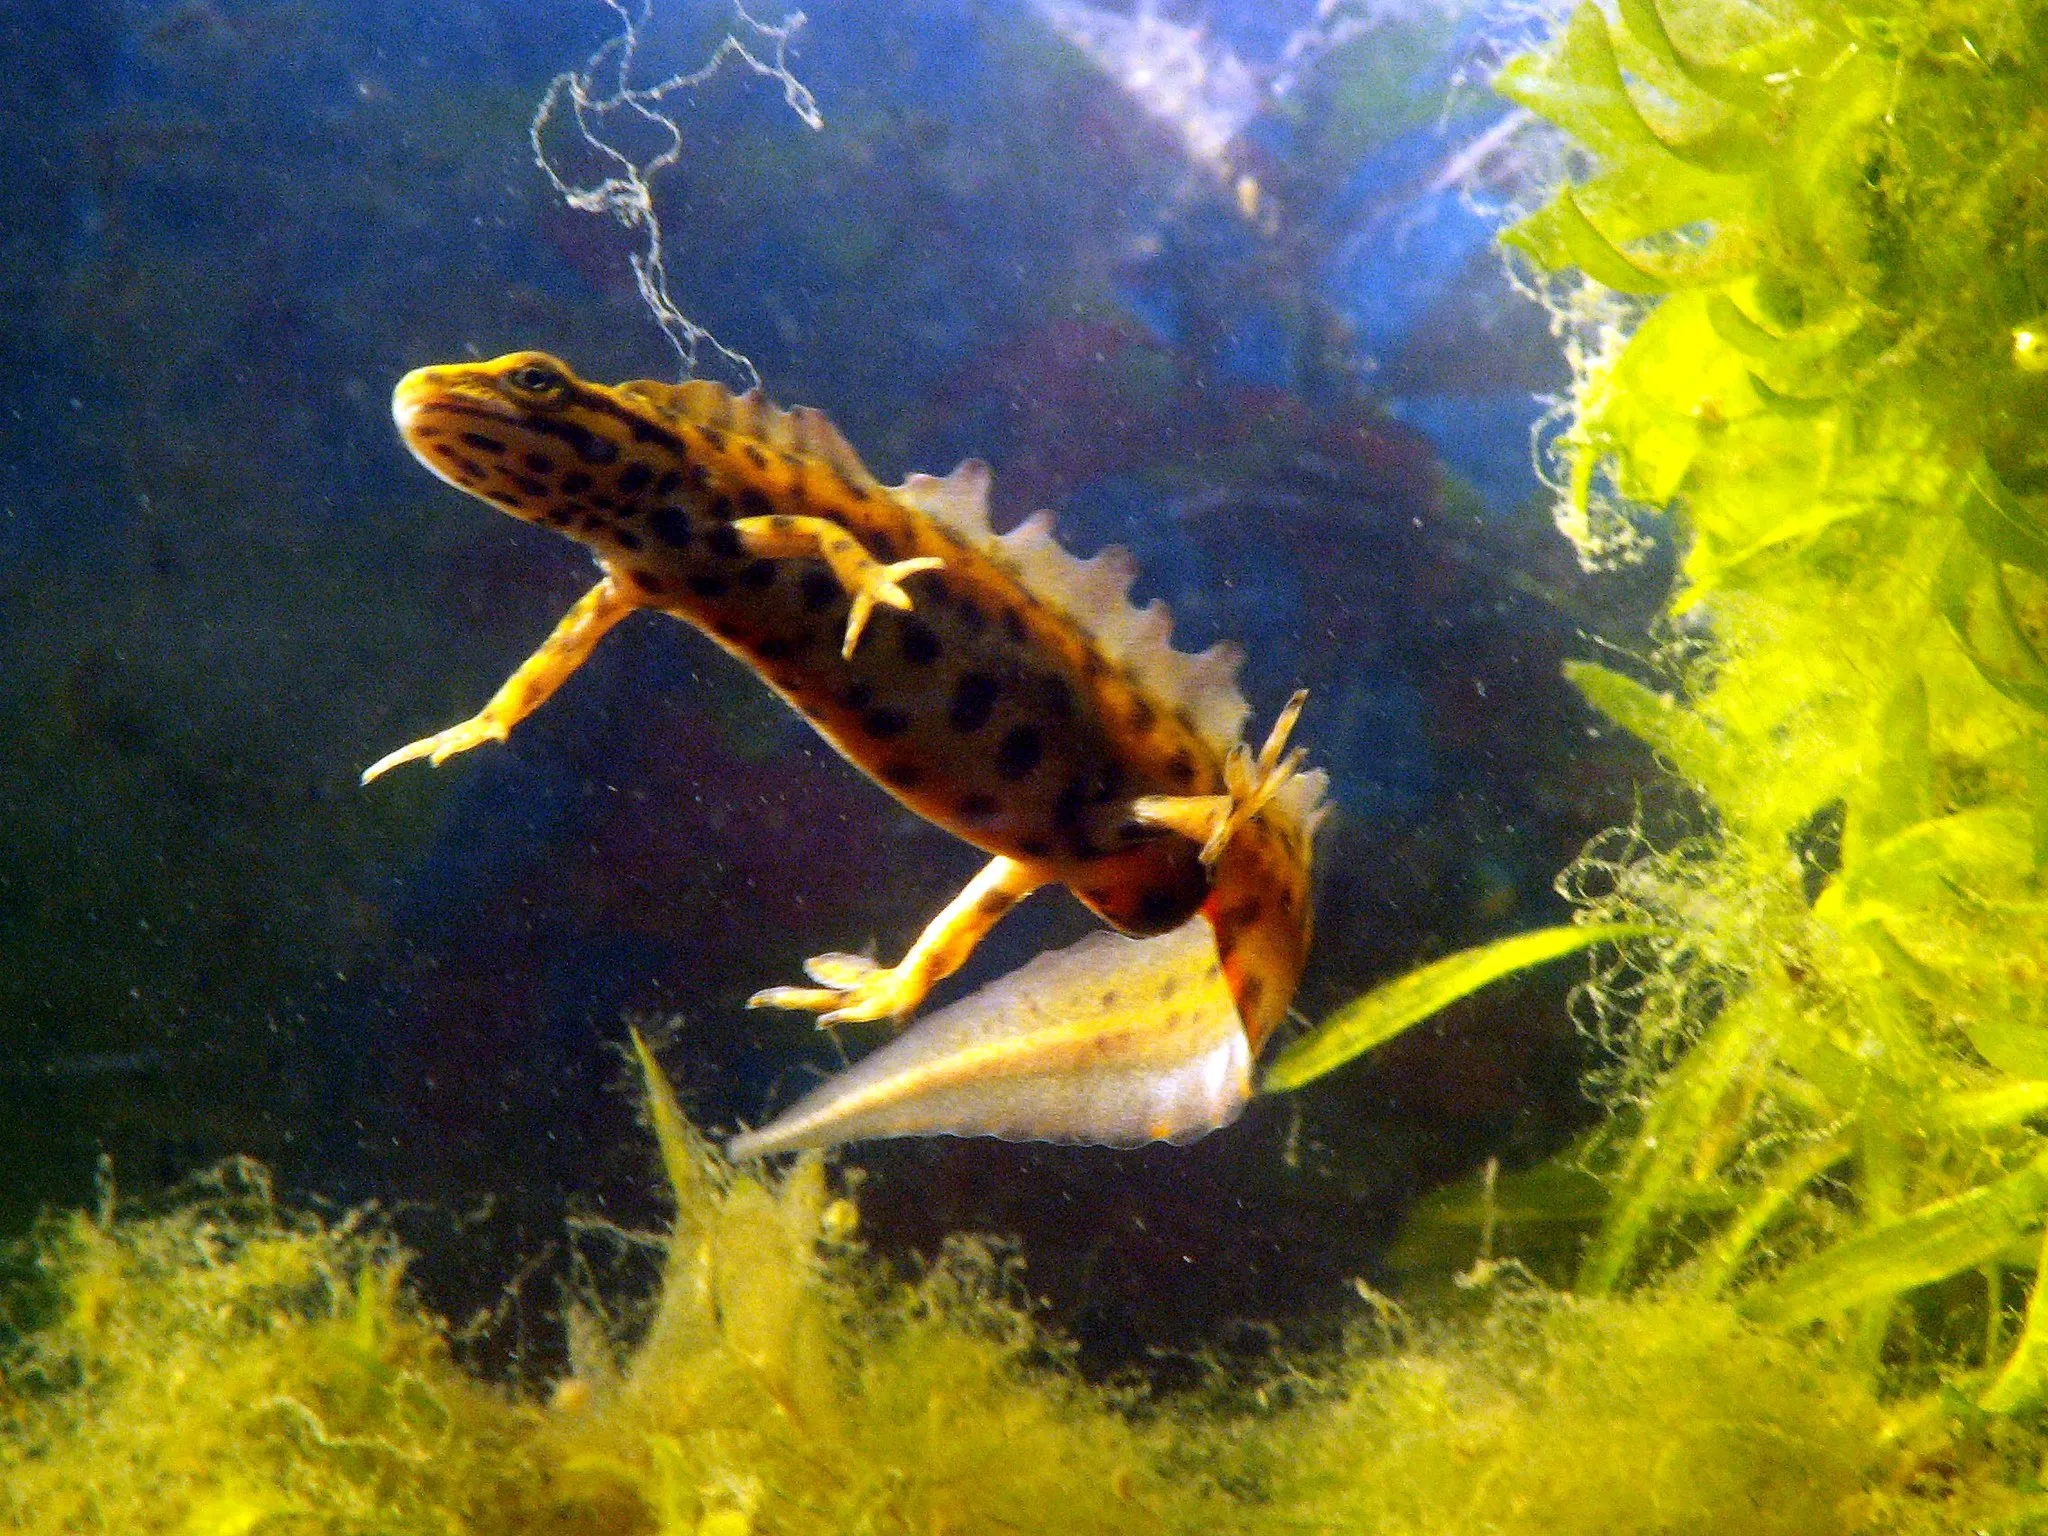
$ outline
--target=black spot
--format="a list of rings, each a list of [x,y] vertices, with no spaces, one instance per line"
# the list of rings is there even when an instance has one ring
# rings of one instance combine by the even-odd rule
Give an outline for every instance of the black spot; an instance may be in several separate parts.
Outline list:
[[[1153,889],[1145,892],[1138,905],[1139,922],[1145,927],[1152,929],[1162,928],[1180,916],[1180,903],[1171,890]]]
[[[999,692],[999,686],[994,678],[984,673],[972,672],[961,675],[956,685],[948,712],[948,721],[954,730],[965,733],[979,730],[989,719]]]
[[[780,662],[793,659],[801,650],[808,648],[811,637],[807,631],[787,636],[771,636],[761,641],[756,647],[756,653],[761,660],[769,662]]]
[[[563,476],[560,487],[563,493],[569,495],[579,495],[590,489],[593,483],[592,478],[588,473],[581,471],[571,471]]]
[[[1183,748],[1174,753],[1166,765],[1167,775],[1177,788],[1185,788],[1193,783],[1195,776],[1195,765],[1191,754],[1187,749]]]
[[[1015,608],[1009,608],[1004,610],[1002,622],[1005,632],[1012,642],[1021,646],[1025,643],[1027,635],[1026,629],[1019,610]]]
[[[841,586],[829,571],[813,569],[806,572],[799,583],[804,607],[807,612],[818,612],[829,606],[841,593]]]
[[[511,477],[515,485],[527,496],[537,498],[548,495],[548,486],[543,482],[529,476],[514,474]]]
[[[765,454],[757,444],[748,442],[743,445],[742,451],[747,459],[758,472],[766,472],[768,462]]]
[[[665,584],[660,578],[644,570],[635,569],[631,573],[633,581],[643,590],[651,594],[661,594],[665,589]]]
[[[898,710],[885,707],[879,707],[865,711],[861,720],[862,729],[868,734],[879,739],[891,739],[907,731],[910,724],[909,716]]]
[[[772,586],[776,580],[777,568],[773,560],[763,558],[753,561],[742,570],[740,580],[745,586],[758,590]]]
[[[864,502],[870,497],[867,489],[855,483],[842,472],[835,468],[834,473],[842,490],[848,498],[856,502]]]
[[[788,515],[776,514],[771,517],[771,530],[779,535],[789,535],[794,531],[795,527],[794,519]]]
[[[708,546],[714,554],[727,559],[742,558],[744,551],[740,538],[729,523],[721,522],[714,525],[707,538]]]
[[[592,464],[610,464],[618,458],[619,449],[614,441],[575,422],[547,417],[534,417],[527,422],[527,429],[554,437],[563,442],[585,462]]]
[[[724,434],[715,428],[704,426],[699,429],[706,445],[714,452],[723,453],[726,448],[726,439]]]
[[[959,814],[966,819],[975,820],[984,820],[995,815],[999,808],[999,802],[991,795],[976,793],[962,797],[958,805]]]
[[[915,665],[927,665],[938,659],[942,649],[939,639],[929,627],[914,617],[900,623],[900,647],[905,660]]]
[[[588,501],[592,506],[601,508],[608,511],[615,509],[617,504],[614,498],[605,494],[594,494],[588,497]]]
[[[516,510],[524,509],[524,501],[519,497],[510,493],[502,492],[493,493],[493,499],[506,508]]]
[[[1054,824],[1064,829],[1072,829],[1081,823],[1089,800],[1085,780],[1077,777],[1068,781],[1062,788],[1054,802],[1052,813]]]
[[[769,499],[757,489],[749,488],[739,492],[735,498],[739,514],[750,517],[766,517],[773,514],[774,508]]]
[[[451,458],[459,473],[474,481],[484,479],[487,472],[473,460],[461,455],[452,455]]]
[[[575,513],[570,508],[559,506],[548,509],[544,515],[547,522],[552,526],[559,528],[566,527],[575,521]]]
[[[501,440],[476,432],[466,431],[459,434],[462,442],[480,451],[495,455],[503,455],[506,451],[506,444]]]
[[[907,789],[913,787],[921,780],[922,774],[918,765],[908,762],[888,762],[880,769],[880,776],[884,782],[899,789]]]
[[[555,462],[546,455],[538,453],[529,453],[524,456],[525,467],[536,475],[552,474],[556,467]]]
[[[986,613],[970,598],[963,594],[958,600],[955,610],[961,623],[971,633],[978,633],[985,629],[988,622]]]
[[[644,463],[636,461],[628,464],[619,472],[616,483],[619,490],[628,495],[634,495],[645,489],[654,481],[654,471]]]
[[[678,550],[687,549],[693,536],[688,514],[680,507],[673,505],[663,505],[654,509],[649,519],[649,526],[654,535],[664,543]]]
[[[1043,691],[1046,707],[1054,719],[1062,722],[1071,720],[1075,713],[1075,701],[1072,687],[1066,679],[1056,674],[1047,674],[1043,680]]]
[[[997,775],[1007,780],[1021,779],[1031,773],[1037,766],[1043,756],[1043,744],[1036,726],[1026,724],[1013,727],[999,744],[995,757]]]
[[[1044,857],[1051,851],[1048,843],[1039,839],[1024,839],[1018,845],[1018,851],[1023,857],[1035,859]]]
[[[656,496],[669,496],[679,489],[684,479],[683,473],[675,468],[662,473],[653,488]]]
[[[870,684],[856,681],[840,692],[839,701],[845,708],[857,711],[866,709],[873,702],[874,690]]]
[[[897,546],[894,539],[886,532],[872,531],[865,535],[865,541],[874,556],[884,562],[893,562],[897,557]]]
[[[1150,732],[1156,723],[1157,717],[1156,710],[1150,702],[1141,697],[1134,699],[1130,712],[1129,722],[1132,729],[1140,733]]]
[[[638,551],[642,545],[642,539],[631,530],[619,529],[614,532],[614,540],[620,547],[630,551]]]
[[[1264,980],[1257,976],[1247,976],[1242,983],[1237,1002],[1240,1016],[1249,1018],[1257,1013],[1264,992]]]
[[[701,597],[714,598],[722,596],[727,592],[728,582],[722,576],[701,574],[689,577],[687,584],[693,593]]]

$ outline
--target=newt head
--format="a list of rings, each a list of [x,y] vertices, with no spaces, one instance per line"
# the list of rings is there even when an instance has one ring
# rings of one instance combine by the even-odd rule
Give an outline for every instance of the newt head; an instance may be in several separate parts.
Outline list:
[[[545,353],[522,350],[485,362],[424,367],[406,374],[393,391],[392,414],[402,438],[417,459],[440,479],[528,521],[539,521],[561,487],[558,470],[583,468],[614,463],[619,457],[619,423],[608,418],[593,392],[565,364]]]

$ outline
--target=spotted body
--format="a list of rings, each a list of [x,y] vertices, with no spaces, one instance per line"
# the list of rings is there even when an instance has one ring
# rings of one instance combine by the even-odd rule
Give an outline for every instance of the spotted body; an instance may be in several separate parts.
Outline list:
[[[518,353],[492,362],[417,370],[398,386],[393,412],[414,454],[451,485],[589,546],[606,576],[478,717],[389,755],[366,778],[413,757],[442,758],[505,733],[551,693],[620,617],[646,607],[686,620],[745,662],[843,754],[914,811],[995,857],[897,967],[828,954],[809,966],[818,989],[776,988],[758,1000],[851,1018],[906,1014],[1012,904],[1041,885],[1059,883],[1124,934],[1165,934],[1202,912],[1253,1053],[1285,1011],[1307,953],[1309,848],[1322,782],[1269,751],[1254,773],[1237,737],[1247,710],[1234,685],[1238,653],[1223,645],[1197,656],[1171,650],[1163,605],[1134,609],[1125,598],[1134,572],[1122,549],[1079,561],[1057,546],[1044,512],[1000,538],[988,526],[985,465],[883,487],[819,412],[780,409],[707,383],[594,385],[541,353]]]

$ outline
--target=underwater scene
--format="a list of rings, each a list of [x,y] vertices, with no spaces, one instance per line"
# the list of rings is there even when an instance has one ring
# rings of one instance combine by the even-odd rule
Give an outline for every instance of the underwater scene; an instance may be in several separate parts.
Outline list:
[[[2027,0],[819,0],[804,13],[758,0],[21,0],[0,9],[6,389],[0,475],[0,1528],[39,1533],[1620,1533],[2048,1532],[2048,410],[2048,2]]]

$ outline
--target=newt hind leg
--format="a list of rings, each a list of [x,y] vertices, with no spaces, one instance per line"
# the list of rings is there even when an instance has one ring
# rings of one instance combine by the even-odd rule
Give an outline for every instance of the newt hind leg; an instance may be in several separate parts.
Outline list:
[[[1200,859],[1205,866],[1213,866],[1239,828],[1259,813],[1296,774],[1306,754],[1302,747],[1286,753],[1286,744],[1305,703],[1307,690],[1298,690],[1284,706],[1256,760],[1242,742],[1232,749],[1224,765],[1226,793],[1217,795],[1145,796],[1133,803],[1132,814],[1137,820],[1172,830],[1202,845]]]
[[[1045,878],[1021,863],[1001,856],[992,859],[924,930],[897,965],[886,967],[860,956],[834,953],[813,957],[804,968],[816,987],[776,986],[758,992],[748,999],[748,1007],[771,1007],[818,1012],[820,1026],[901,1017],[913,1011],[937,983],[958,969],[989,930],[1014,906],[1045,883]]]

